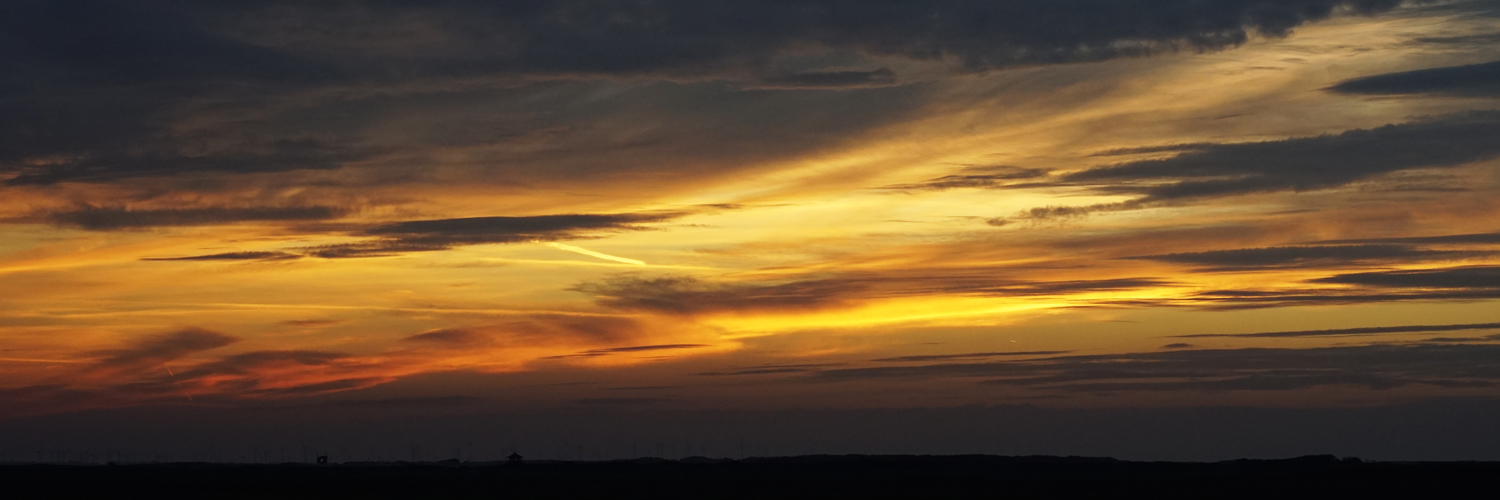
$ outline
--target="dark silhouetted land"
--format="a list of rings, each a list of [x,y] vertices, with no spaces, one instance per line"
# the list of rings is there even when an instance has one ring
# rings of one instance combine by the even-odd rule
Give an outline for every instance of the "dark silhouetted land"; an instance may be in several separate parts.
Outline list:
[[[1500,462],[1368,462],[1323,455],[1280,460],[1240,460],[1211,463],[1131,462],[1105,458],[965,456],[804,456],[734,460],[692,458],[680,460],[646,459],[600,462],[462,463],[458,462],[241,465],[193,463],[114,465],[0,465],[0,481],[8,498],[112,497],[124,494],[144,498],[515,498],[783,499],[794,498],[1186,498],[1428,498],[1465,489],[1485,492],[1500,476]]]

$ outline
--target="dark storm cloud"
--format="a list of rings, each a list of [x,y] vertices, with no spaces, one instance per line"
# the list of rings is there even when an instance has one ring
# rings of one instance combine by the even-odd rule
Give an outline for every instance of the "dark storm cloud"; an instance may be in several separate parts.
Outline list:
[[[1418,249],[1408,245],[1390,244],[1364,244],[1359,245],[1271,247],[1168,254],[1134,257],[1130,259],[1150,260],[1201,266],[1201,271],[1211,272],[1234,271],[1296,267],[1321,267],[1376,262],[1408,262],[1453,259],[1476,255],[1474,252],[1447,251]]]
[[[1430,94],[1465,96],[1500,96],[1500,61],[1486,63],[1427,69],[1378,75],[1348,80],[1329,88],[1335,92],[1350,94],[1395,95]]]
[[[97,363],[96,368],[137,368],[169,362],[195,353],[223,347],[238,341],[239,339],[222,333],[196,328],[189,328],[178,331],[145,338],[126,348],[99,352],[102,357]]]
[[[1060,178],[1066,184],[1090,186],[1102,192],[1143,195],[1137,202],[1145,204],[1193,198],[1281,191],[1302,191],[1333,188],[1388,173],[1419,168],[1455,167],[1500,156],[1500,114],[1494,111],[1479,111],[1335,134],[1264,142],[1210,145],[1187,151],[1169,158],[1133,161],[1071,173]]]
[[[324,220],[337,218],[346,214],[350,210],[329,206],[256,207],[215,207],[172,209],[134,209],[111,207],[85,206],[74,210],[46,213],[41,218],[55,225],[76,227],[91,230],[112,230],[160,227],[217,225],[243,222]]]
[[[1173,285],[1167,281],[1145,278],[1042,282],[1002,279],[981,270],[970,270],[972,274],[957,274],[949,270],[925,274],[915,273],[852,275],[775,284],[755,283],[710,283],[687,277],[636,278],[628,277],[577,284],[572,290],[595,295],[599,304],[612,308],[650,310],[681,314],[690,314],[720,311],[777,310],[800,310],[845,306],[868,300],[931,295],[1038,296],[1126,290]]]
[[[1500,323],[1482,323],[1478,324],[1420,325],[1414,325],[1387,327],[1372,327],[1337,329],[1269,332],[1237,334],[1197,334],[1172,336],[1178,338],[1231,337],[1254,338],[1281,338],[1335,336],[1356,336],[1401,333],[1425,333],[1476,330],[1487,330],[1500,329]]]
[[[1376,345],[1303,349],[1270,349],[1175,350],[1159,352],[1059,357],[1003,362],[874,367],[825,370],[805,375],[805,380],[827,382],[876,379],[954,377],[986,379],[981,383],[1030,387],[1040,390],[1082,392],[1157,391],[1186,390],[1205,391],[1290,390],[1332,385],[1354,385],[1378,390],[1417,384],[1445,387],[1492,387],[1500,380],[1500,346],[1479,344],[1455,345]]]

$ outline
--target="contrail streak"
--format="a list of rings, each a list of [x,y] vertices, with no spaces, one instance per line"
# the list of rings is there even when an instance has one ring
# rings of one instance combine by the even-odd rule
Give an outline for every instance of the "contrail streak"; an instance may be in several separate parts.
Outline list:
[[[536,242],[538,243],[561,250],[582,254],[601,259],[623,263],[642,266],[647,265],[643,261],[614,256],[574,246],[551,242]]]

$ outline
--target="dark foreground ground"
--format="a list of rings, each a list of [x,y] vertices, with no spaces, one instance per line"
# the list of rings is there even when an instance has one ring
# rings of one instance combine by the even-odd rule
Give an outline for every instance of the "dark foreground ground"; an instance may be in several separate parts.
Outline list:
[[[1092,458],[965,456],[811,456],[717,461],[705,459],[506,464],[419,463],[308,465],[237,465],[192,463],[135,465],[0,465],[0,498],[134,497],[139,498],[325,498],[477,498],[500,499],[563,498],[731,499],[940,498],[1410,498],[1489,497],[1500,484],[1500,462],[1368,462],[1324,456],[1279,460],[1245,460],[1210,463],[1131,462]]]

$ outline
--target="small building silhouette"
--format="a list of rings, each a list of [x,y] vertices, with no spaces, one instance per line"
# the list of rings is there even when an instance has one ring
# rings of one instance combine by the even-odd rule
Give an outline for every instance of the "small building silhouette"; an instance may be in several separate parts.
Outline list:
[[[316,457],[316,463],[319,464],[327,464],[328,462],[328,456],[326,455],[321,454]]]
[[[517,453],[513,453],[507,457],[508,462],[514,464],[519,464],[523,462],[524,457]]]

